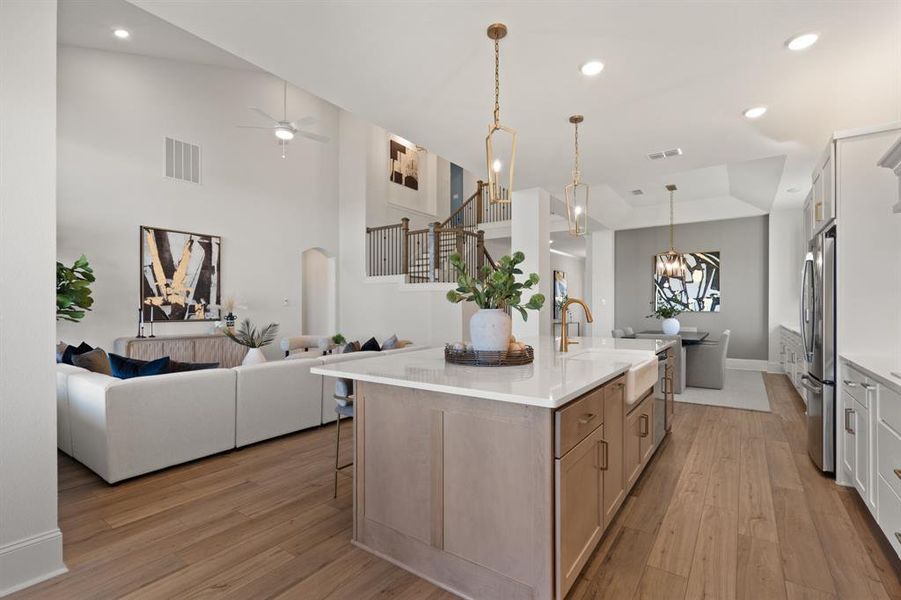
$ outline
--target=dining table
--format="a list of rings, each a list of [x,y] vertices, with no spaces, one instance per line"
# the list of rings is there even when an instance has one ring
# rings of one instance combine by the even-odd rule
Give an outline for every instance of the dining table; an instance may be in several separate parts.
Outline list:
[[[693,345],[702,343],[709,335],[709,331],[681,331],[677,334],[681,337],[683,345]],[[656,330],[645,330],[637,333],[644,335],[658,335],[662,336],[666,335],[662,331]],[[623,336],[626,337],[635,337],[634,335],[632,336]]]

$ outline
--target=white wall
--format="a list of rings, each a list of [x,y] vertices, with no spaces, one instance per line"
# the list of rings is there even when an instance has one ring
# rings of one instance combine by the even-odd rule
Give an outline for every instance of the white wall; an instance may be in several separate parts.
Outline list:
[[[375,336],[380,342],[392,334],[419,344],[438,344],[463,338],[463,307],[447,302],[444,297],[451,285],[404,285],[401,278],[370,278],[366,276],[365,233],[368,213],[375,214],[386,208],[383,191],[387,184],[386,161],[378,167],[380,150],[386,143],[386,131],[342,110],[339,119],[339,219],[341,223],[339,243],[339,283],[338,288],[339,330],[350,340]]]
[[[57,525],[56,415],[54,365],[54,334],[55,296],[54,289],[56,154],[56,0],[37,2],[6,0],[0,2],[0,199],[0,596],[65,571],[62,559],[62,537]]]
[[[513,319],[513,334],[518,338],[527,338],[549,333],[552,327],[553,285],[550,264],[549,240],[550,232],[549,224],[551,195],[545,190],[538,187],[532,189],[514,192],[512,202],[511,237],[511,247],[524,253],[525,259],[520,267],[525,275],[535,272],[541,279],[535,291],[545,295],[545,303],[540,311],[529,311],[529,320],[524,322],[517,314]],[[528,296],[524,296],[524,301],[528,301]]]
[[[337,284],[336,259],[329,256],[320,249],[313,248],[305,251],[302,256],[302,325],[301,332],[305,335],[334,335],[337,330],[336,312],[335,308]]]
[[[801,264],[803,259],[803,236],[802,211],[798,208],[771,212],[769,216],[769,284],[768,301],[769,305],[768,318],[769,340],[768,354],[769,370],[778,372],[780,356],[780,324],[799,326],[799,284]]]
[[[139,290],[139,225],[145,225],[222,235],[221,266],[222,300],[233,294],[247,309],[237,312],[239,319],[250,317],[259,323],[279,322],[282,335],[297,335],[301,328],[301,252],[317,246],[335,255],[338,248],[337,173],[338,108],[289,85],[288,117],[312,115],[321,119],[315,130],[332,139],[325,145],[301,138],[288,146],[287,158],[283,160],[273,135],[261,130],[237,129],[236,124],[259,124],[259,118],[246,108],[255,105],[275,113],[280,107],[282,83],[268,74],[79,48],[59,48],[59,227],[58,234],[59,256],[68,262],[84,252],[96,269],[95,308],[80,324],[59,326],[59,337],[73,344],[83,340],[109,349],[116,337],[135,335]],[[196,185],[163,177],[164,135],[202,146],[202,185]],[[211,323],[174,323],[156,326],[157,335],[209,331]],[[270,356],[279,355],[275,344],[267,349]]]
[[[586,255],[585,282],[586,296],[594,318],[594,322],[586,327],[586,334],[598,337],[608,337],[614,327],[615,309],[615,239],[613,231],[608,229],[594,231],[586,237]]]

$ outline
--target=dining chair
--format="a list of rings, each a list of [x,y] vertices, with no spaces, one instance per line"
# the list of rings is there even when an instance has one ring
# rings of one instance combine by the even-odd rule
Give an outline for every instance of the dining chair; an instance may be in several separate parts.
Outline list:
[[[612,337],[615,338],[620,338],[624,337],[624,333],[623,329],[613,329],[611,332]]]
[[[726,361],[729,341],[731,334],[731,330],[725,330],[717,341],[706,341],[696,344],[687,347],[687,366],[686,381],[688,386],[712,389],[723,389],[725,382]]]
[[[623,330],[625,336],[633,336],[635,333],[633,328],[631,327],[624,327]]]

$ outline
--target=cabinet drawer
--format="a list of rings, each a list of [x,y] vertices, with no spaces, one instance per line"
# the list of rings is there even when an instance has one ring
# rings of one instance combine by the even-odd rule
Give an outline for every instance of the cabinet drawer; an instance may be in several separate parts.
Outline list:
[[[878,514],[877,521],[880,527],[883,531],[891,544],[896,554],[901,555],[901,499],[894,493],[890,487],[880,475],[877,479],[877,486],[878,502],[877,500]]]
[[[878,472],[890,486],[897,495],[901,497],[901,437],[891,430],[882,422],[878,422],[876,429],[876,450],[875,454]]]
[[[852,397],[864,406],[869,408],[869,397],[868,390],[875,390],[875,386],[865,375],[848,364],[844,364],[842,372],[842,388],[844,393]]]
[[[889,426],[896,433],[901,435],[901,396],[893,390],[883,385],[879,387],[879,411],[878,409],[879,420]]]
[[[592,391],[558,410],[555,416],[555,457],[560,458],[604,422],[604,401],[606,385]],[[607,384],[608,386],[623,382],[621,378]]]

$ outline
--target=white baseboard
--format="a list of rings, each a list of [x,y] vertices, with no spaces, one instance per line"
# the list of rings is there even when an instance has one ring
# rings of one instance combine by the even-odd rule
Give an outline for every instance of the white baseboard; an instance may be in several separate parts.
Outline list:
[[[67,568],[63,562],[62,545],[62,534],[58,528],[50,531],[5,545],[0,548],[0,597],[8,595],[25,588],[67,572]]]
[[[783,374],[784,371],[781,365],[778,361],[770,361],[767,368],[767,372],[777,374]]]
[[[726,368],[730,369],[741,370],[766,372],[768,369],[768,361],[755,359],[746,359],[726,358]]]

